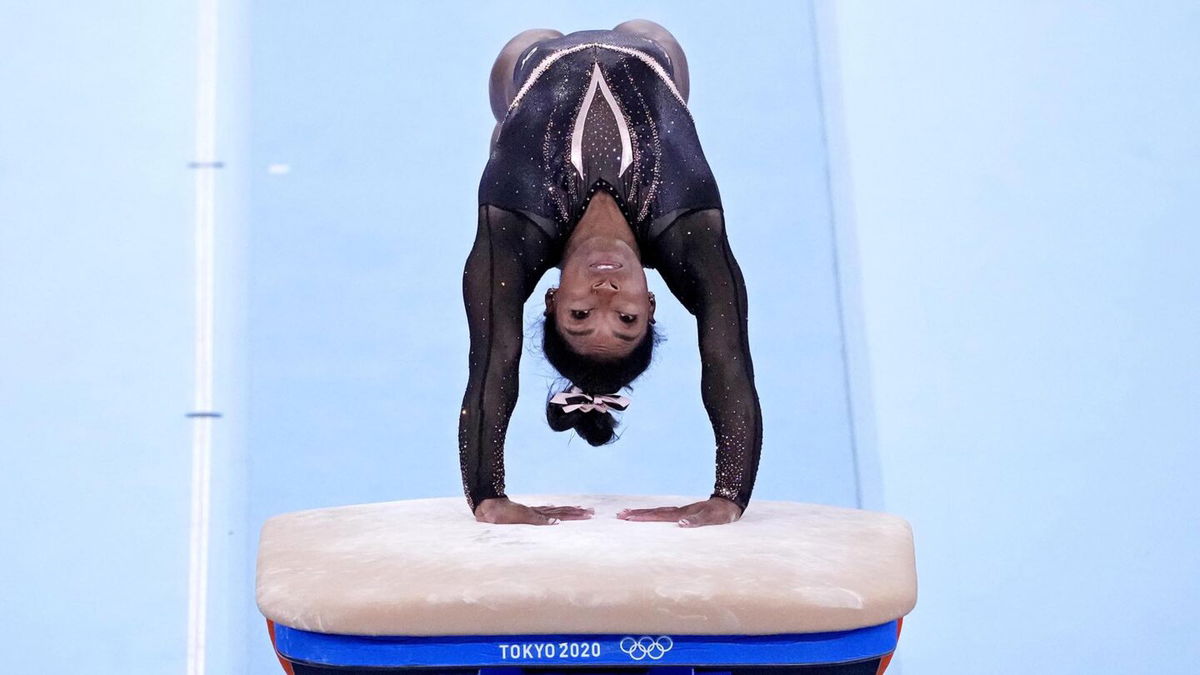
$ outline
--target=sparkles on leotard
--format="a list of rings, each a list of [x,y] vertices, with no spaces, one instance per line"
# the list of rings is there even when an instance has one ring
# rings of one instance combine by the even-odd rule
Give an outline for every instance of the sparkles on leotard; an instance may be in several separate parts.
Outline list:
[[[641,36],[609,31],[583,31],[532,45],[518,59],[514,75],[518,91],[501,125],[480,183],[478,232],[464,269],[464,298],[470,333],[469,378],[460,414],[459,447],[464,491],[472,511],[483,499],[504,496],[503,446],[509,420],[517,399],[523,307],[543,273],[560,262],[563,247],[597,189],[610,193],[624,214],[638,242],[643,265],[658,270],[671,291],[697,320],[702,368],[702,398],[714,430],[716,445],[715,495],[747,507],[761,455],[762,422],[747,334],[747,303],[743,276],[729,247],[718,190],[703,153],[688,109],[672,83],[670,59],[658,44]]]
[[[480,202],[523,213],[555,239],[579,220],[594,189],[604,189],[612,193],[635,232],[643,238],[656,238],[682,211],[721,207],[717,187],[700,146],[688,109],[671,81],[667,56],[654,41],[629,34],[605,31],[586,31],[533,45],[518,58],[515,79],[521,85],[502,125],[480,184]]]

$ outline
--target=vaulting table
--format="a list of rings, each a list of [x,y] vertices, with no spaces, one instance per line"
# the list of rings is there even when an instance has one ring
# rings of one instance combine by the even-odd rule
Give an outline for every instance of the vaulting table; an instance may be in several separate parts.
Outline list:
[[[304,511],[272,517],[261,530],[256,597],[284,669],[296,675],[320,674],[450,672],[466,675],[515,675],[559,673],[649,673],[656,675],[798,673],[883,674],[897,643],[903,617],[916,605],[916,575],[911,529],[905,520],[885,513],[785,501],[754,500],[739,522],[686,529],[671,522],[631,522],[615,518],[620,509],[686,504],[696,499],[677,496],[570,495],[510,495],[519,503],[593,506],[594,518],[550,526],[494,525],[476,522],[461,497],[409,500]]]

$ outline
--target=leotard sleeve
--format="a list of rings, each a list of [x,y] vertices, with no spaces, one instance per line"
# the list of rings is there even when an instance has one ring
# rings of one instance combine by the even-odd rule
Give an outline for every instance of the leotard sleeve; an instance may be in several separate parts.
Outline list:
[[[470,335],[469,375],[459,419],[459,454],[465,495],[472,512],[483,499],[504,496],[504,442],[510,418],[518,397],[518,373],[523,333],[523,307],[541,276],[550,266],[552,245],[548,236],[528,220],[514,213],[488,205],[481,205],[476,238],[465,265],[463,283],[464,301]]]
[[[748,320],[747,295],[743,276],[730,248],[724,225],[723,212],[719,209],[703,209],[682,216],[651,243],[657,268],[671,291],[697,320],[700,356],[702,364],[702,399],[714,430],[716,446],[716,470],[714,496],[729,499],[745,510],[755,482],[761,450],[762,425],[760,404],[756,390],[747,329]]]

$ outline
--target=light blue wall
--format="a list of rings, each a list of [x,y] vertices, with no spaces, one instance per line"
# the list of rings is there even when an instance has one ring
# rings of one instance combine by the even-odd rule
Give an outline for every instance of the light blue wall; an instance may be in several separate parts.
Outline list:
[[[1200,470],[1200,310],[1200,131],[1200,12],[1194,3],[839,3],[821,32],[839,68],[830,90],[840,95],[839,130],[846,142],[832,158],[840,195],[837,220],[857,237],[867,352],[886,508],[914,525],[921,589],[917,608],[906,623],[898,660],[907,673],[1190,673],[1200,656],[1194,628],[1200,624],[1200,503],[1194,485]]]
[[[71,3],[43,7],[28,3],[0,4],[0,279],[0,525],[2,541],[0,630],[7,646],[1,668],[8,672],[70,673],[89,661],[93,673],[183,672],[186,616],[190,433],[186,418],[191,393],[191,176],[186,166],[192,147],[193,23],[188,3]]]
[[[36,673],[186,673],[191,434],[186,413],[193,408],[194,176],[187,163],[194,158],[197,8],[194,2],[0,3],[0,286],[0,493],[2,550],[0,576],[4,608],[0,625],[7,647],[0,671]],[[217,174],[217,407],[227,415],[215,427],[208,654],[208,672],[240,672],[245,663],[244,591],[251,558],[245,549],[244,457],[241,448],[242,401],[240,268],[241,158],[241,111],[245,106],[245,22],[236,7],[224,7],[218,31],[218,154],[227,166]]]

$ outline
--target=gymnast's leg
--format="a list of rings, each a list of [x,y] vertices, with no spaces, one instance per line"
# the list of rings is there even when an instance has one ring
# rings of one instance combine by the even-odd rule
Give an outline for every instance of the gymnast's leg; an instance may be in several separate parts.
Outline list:
[[[517,91],[517,85],[513,82],[514,69],[517,59],[524,50],[536,42],[562,37],[562,33],[552,29],[530,29],[520,33],[507,42],[501,50],[491,70],[489,92],[492,111],[497,122],[502,120]]]
[[[513,79],[516,61],[524,50],[534,43],[563,36],[561,32],[551,29],[529,29],[518,34],[508,41],[501,50],[494,63],[490,76],[489,92],[491,108],[497,123],[493,131],[489,147],[495,144],[500,127],[500,122],[504,119],[508,108],[516,94],[517,86]]]
[[[654,40],[664,48],[672,65],[673,77],[676,87],[685,102],[689,99],[690,83],[687,60],[681,46],[671,33],[664,27],[652,21],[641,19],[635,19],[618,24],[613,30],[637,35]]]

